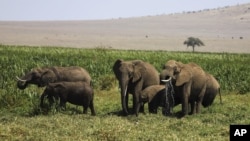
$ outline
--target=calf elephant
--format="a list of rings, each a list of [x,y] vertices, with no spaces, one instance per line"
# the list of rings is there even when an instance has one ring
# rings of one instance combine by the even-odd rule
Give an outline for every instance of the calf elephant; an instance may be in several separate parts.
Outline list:
[[[138,117],[139,107],[139,106],[147,102],[148,102],[148,105],[149,113],[157,113],[157,111],[158,107],[162,107],[162,114],[164,115],[168,115],[172,114],[172,108],[180,103],[180,101],[173,92],[173,86],[172,88],[168,86],[160,85],[151,85],[140,92],[140,95],[139,102],[137,105],[136,117],[137,115]],[[166,92],[167,90],[167,94]]]
[[[30,71],[23,76],[21,78],[17,77],[18,81],[17,82],[17,87],[20,89],[24,89],[30,84],[34,84],[38,86],[39,87],[43,87],[47,85],[49,83],[53,83],[63,81],[73,82],[78,81],[83,81],[89,84],[89,86],[91,82],[91,78],[88,72],[84,69],[80,67],[74,66],[70,66],[72,67],[53,67],[35,68]]]
[[[207,77],[206,74],[201,67],[200,67],[194,63],[184,64],[180,62],[178,62],[174,60],[169,60],[165,65],[160,75],[162,80],[167,78],[165,77],[170,77],[175,81],[174,85],[176,86],[178,90],[176,93],[177,97],[181,98],[182,109],[182,113],[184,116],[188,114],[188,105],[190,102],[191,106],[191,114],[198,113],[200,112],[200,110],[205,92],[206,88]]]
[[[45,96],[54,97],[58,97],[60,100],[60,106],[65,106],[66,102],[68,102],[77,105],[83,106],[83,113],[86,114],[87,114],[87,109],[90,108],[91,110],[91,114],[93,115],[97,114],[95,113],[94,104],[94,95],[92,87],[87,83],[85,82],[60,82],[56,83],[49,83],[43,93],[41,97],[41,105],[43,102],[43,100]]]
[[[133,108],[134,114],[136,111],[136,105],[139,101],[139,92],[145,88],[152,85],[158,85],[160,82],[159,75],[156,69],[150,64],[146,62],[139,60],[124,61],[120,59],[117,59],[113,66],[113,71],[115,75],[119,82],[119,85],[121,89],[121,100],[122,108],[124,115],[128,115],[128,93],[131,93],[133,96]],[[143,105],[142,108],[143,110]]]

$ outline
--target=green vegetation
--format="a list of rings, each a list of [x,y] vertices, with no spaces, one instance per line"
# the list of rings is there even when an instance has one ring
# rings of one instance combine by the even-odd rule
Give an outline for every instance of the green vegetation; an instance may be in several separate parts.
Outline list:
[[[250,73],[250,54],[207,53],[194,53],[178,52],[156,51],[131,51],[111,50],[102,48],[88,49],[81,49],[49,47],[38,47],[12,46],[0,45],[0,129],[0,140],[228,140],[229,136],[229,124],[250,124]],[[195,62],[217,78],[221,84],[223,105],[219,103],[219,98],[217,97],[213,105],[208,108],[202,108],[202,113],[198,115],[188,116],[181,119],[175,117],[166,117],[161,115],[160,108],[158,114],[148,114],[147,105],[145,110],[147,114],[140,114],[138,118],[132,115],[126,117],[118,116],[117,112],[121,110],[118,85],[112,70],[113,63],[119,58],[126,60],[139,59],[146,61],[154,65],[160,72],[163,64],[170,59],[175,59],[184,63]],[[39,98],[44,89],[34,86],[30,86],[24,90],[17,89],[15,77],[20,76],[35,67],[54,66],[81,66],[88,70],[94,81],[95,97],[95,104],[97,116],[81,115],[82,107],[77,107],[67,103],[67,111],[57,112],[53,109],[49,111],[44,111],[39,108]],[[180,105],[174,108],[174,112],[181,110]]]

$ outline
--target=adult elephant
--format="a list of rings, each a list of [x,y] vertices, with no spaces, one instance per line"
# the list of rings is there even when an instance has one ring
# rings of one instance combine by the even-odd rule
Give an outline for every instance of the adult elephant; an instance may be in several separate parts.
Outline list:
[[[35,68],[30,71],[23,76],[21,78],[17,77],[17,87],[22,90],[26,88],[29,84],[33,84],[38,86],[39,87],[43,87],[47,85],[49,84],[47,83],[53,83],[63,81],[73,82],[78,81],[83,81],[89,84],[91,84],[91,78],[89,74],[86,70],[82,68],[77,66],[65,67],[59,67],[53,66],[55,67],[51,67]]]
[[[184,64],[180,62],[178,62],[174,60],[169,60],[164,66],[164,67],[160,75],[161,79],[167,79],[165,78],[170,77],[173,79],[174,83],[175,89],[177,89],[176,95],[181,99],[182,108],[182,112],[183,116],[187,115],[189,111],[188,106],[189,102],[191,105],[191,114],[198,113],[200,112],[201,107],[206,88],[207,77],[205,72],[204,72],[202,68],[194,63]]]
[[[124,115],[128,115],[128,93],[131,93],[133,96],[133,108],[134,114],[136,111],[136,105],[139,101],[139,92],[145,88],[152,85],[157,85],[160,83],[159,74],[155,68],[155,67],[148,63],[141,60],[137,60],[125,61],[119,59],[114,63],[113,67],[113,71],[115,75],[119,82],[119,85],[121,89],[121,100],[122,108]],[[142,108],[143,111],[143,105],[141,108]]]
[[[205,108],[206,107],[210,106],[213,102],[217,94],[219,93],[220,97],[220,103],[222,103],[220,91],[220,85],[216,79],[215,80],[214,76],[208,73],[206,73],[207,79],[207,84],[206,89],[203,100],[202,104]]]

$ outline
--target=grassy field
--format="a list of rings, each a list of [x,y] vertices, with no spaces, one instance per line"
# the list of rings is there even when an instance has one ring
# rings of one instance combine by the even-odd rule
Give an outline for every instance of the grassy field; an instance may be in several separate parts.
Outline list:
[[[206,53],[194,53],[178,52],[156,51],[128,51],[106,49],[102,48],[90,49],[80,49],[49,47],[40,47],[10,46],[0,45],[0,112],[0,140],[104,140],[229,140],[229,124],[250,124],[250,90],[249,86],[250,78],[250,65],[250,54]],[[146,114],[140,114],[138,118],[133,115],[125,117],[118,115],[121,109],[119,92],[117,82],[112,71],[113,63],[119,58],[126,60],[135,59],[140,59],[148,62],[154,65],[160,73],[163,64],[170,59],[180,60],[184,63],[190,62],[194,62],[200,65],[208,72],[214,75],[220,82],[222,89],[222,98],[223,104],[220,104],[218,96],[215,100],[214,104],[208,108],[202,108],[202,113],[198,115],[187,116],[180,119],[175,116],[169,117],[162,116],[160,111],[158,114],[149,114],[146,107]],[[20,76],[34,67],[53,66],[79,66],[83,67],[89,71],[94,81],[95,99],[95,105],[97,116],[81,115],[82,107],[77,107],[67,103],[67,111],[56,112],[54,109],[48,111],[41,110],[38,105],[40,96],[44,89],[35,86],[31,86],[24,90],[17,89],[15,77]],[[181,110],[180,105],[174,108],[175,113]]]

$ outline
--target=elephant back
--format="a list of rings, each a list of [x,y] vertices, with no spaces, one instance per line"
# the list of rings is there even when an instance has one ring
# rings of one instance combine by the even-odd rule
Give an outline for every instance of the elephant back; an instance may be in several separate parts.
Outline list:
[[[59,78],[58,77],[58,82],[65,81],[72,82],[81,81],[85,82],[89,84],[91,84],[91,77],[88,71],[81,67],[76,66],[72,66],[70,67],[54,67],[54,72],[56,72],[55,75],[56,73]]]
[[[218,92],[219,92],[220,86],[218,82],[212,75],[207,73],[207,75],[206,73],[208,79],[207,80],[207,85],[203,100],[202,104],[205,108],[206,107],[210,106],[213,102]]]

